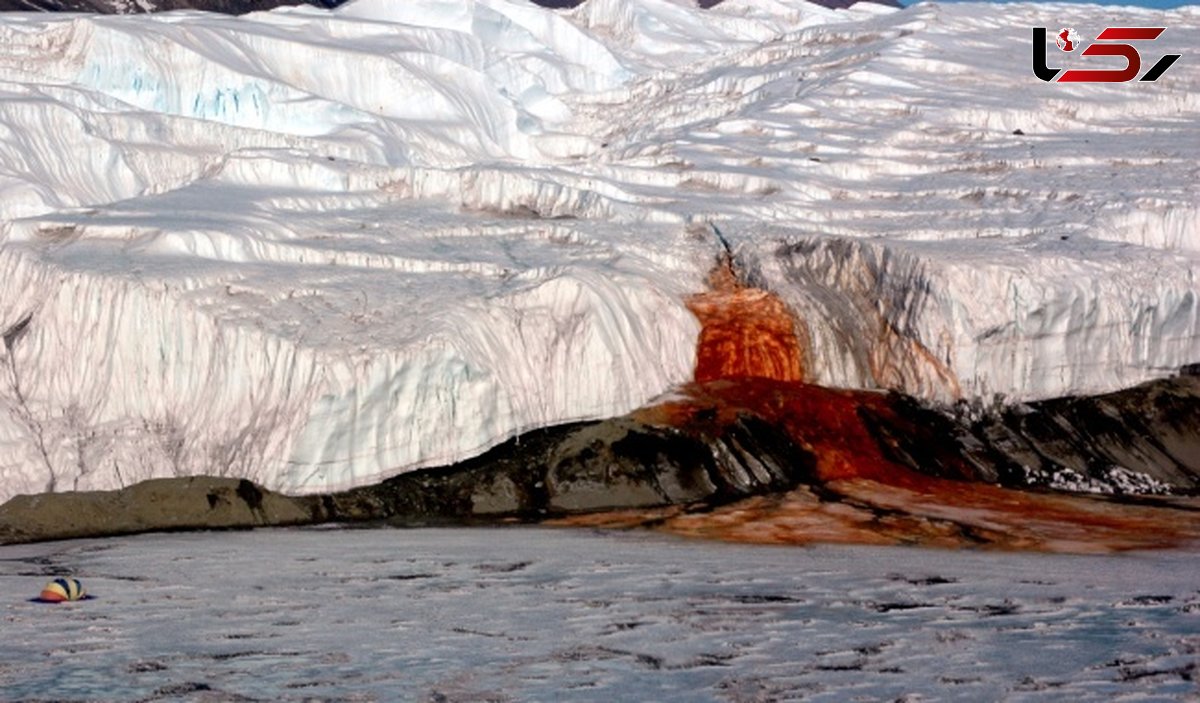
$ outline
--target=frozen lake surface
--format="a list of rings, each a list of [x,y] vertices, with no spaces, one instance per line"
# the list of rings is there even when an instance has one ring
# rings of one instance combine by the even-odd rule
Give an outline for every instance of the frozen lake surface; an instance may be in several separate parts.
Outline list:
[[[1195,552],[1142,553],[1100,557],[856,547],[778,548],[685,541],[643,532],[620,533],[516,528],[508,529],[296,530],[158,535],[0,548],[0,689],[3,700],[411,700],[422,701],[535,700],[773,701],[778,700],[1196,700],[1200,638],[1200,581]],[[55,606],[30,603],[50,575],[77,575],[96,599]]]

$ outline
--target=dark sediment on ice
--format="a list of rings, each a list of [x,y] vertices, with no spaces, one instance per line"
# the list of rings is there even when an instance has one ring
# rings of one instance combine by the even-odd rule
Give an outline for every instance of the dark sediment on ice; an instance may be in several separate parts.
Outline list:
[[[855,530],[952,532],[962,544],[1001,542],[1003,537],[963,525],[955,516],[907,503],[894,505],[897,495],[921,494],[930,505],[954,503],[998,491],[995,484],[1016,489],[987,499],[989,511],[1019,495],[1051,495],[1050,488],[1115,493],[1104,505],[1161,505],[1183,523],[1196,524],[1195,502],[1145,496],[1150,493],[1198,494],[1200,485],[1200,377],[1182,376],[1103,396],[1056,400],[989,410],[967,407],[940,410],[902,395],[831,390],[802,384],[747,380],[713,382],[688,388],[688,400],[673,401],[612,420],[572,424],[530,432],[459,464],[405,474],[372,486],[321,496],[290,497],[273,493],[244,480],[200,477],[150,481],[117,491],[19,496],[0,507],[0,542],[9,543],[166,530],[241,528],[333,522],[408,525],[548,520],[615,511],[636,511],[629,524],[655,523],[667,515],[703,514],[759,496],[799,495],[823,511],[840,504],[863,512]]]

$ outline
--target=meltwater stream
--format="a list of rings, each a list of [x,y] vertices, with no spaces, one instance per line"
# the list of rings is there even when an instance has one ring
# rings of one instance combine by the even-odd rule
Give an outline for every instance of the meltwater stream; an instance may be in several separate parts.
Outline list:
[[[1200,574],[1196,552],[1136,553],[1102,557],[861,547],[775,548],[688,541],[648,533],[494,529],[351,530],[323,529],[153,535],[0,548],[0,698],[7,700],[535,701],[580,700],[730,701],[817,700],[1182,700],[1196,696],[1200,640]],[[30,602],[47,579],[62,573],[80,578],[96,599],[53,606]]]

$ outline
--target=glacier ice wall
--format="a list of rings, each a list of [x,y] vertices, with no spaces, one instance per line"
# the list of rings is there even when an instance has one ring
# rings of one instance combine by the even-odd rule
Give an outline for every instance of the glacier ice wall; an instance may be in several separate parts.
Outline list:
[[[928,3],[901,11],[866,5],[836,12],[798,0],[729,0],[706,12],[674,0],[591,0],[573,11],[549,11],[518,0],[353,0],[335,11],[295,7],[234,18],[191,12],[132,17],[0,15],[0,500],[21,492],[113,487],[150,477],[201,473],[244,476],[295,494],[340,488],[471,455],[531,427],[626,412],[690,378],[699,326],[684,302],[703,287],[724,235],[746,280],[777,293],[804,327],[810,380],[833,385],[896,389],[940,399],[998,394],[1024,399],[1115,389],[1200,360],[1195,273],[1200,247],[1200,68],[1182,60],[1155,84],[1043,84],[1028,72],[1029,28],[1050,21],[1040,7]],[[1161,51],[1200,53],[1200,8],[1104,10],[1108,25],[1166,25]]]
[[[621,250],[553,224],[536,229],[501,221],[464,229],[439,205],[426,212],[411,204],[373,210],[368,223],[354,210],[306,216],[309,233],[285,242],[241,224],[252,204],[239,204],[223,223],[169,195],[159,211],[110,217],[125,221],[72,232],[69,227],[8,234],[10,241],[0,255],[0,274],[14,295],[4,297],[0,317],[6,321],[0,400],[6,406],[0,474],[14,492],[98,488],[164,475],[212,474],[248,477],[293,492],[326,490],[383,479],[399,468],[450,462],[529,428],[631,410],[690,375],[697,324],[679,300],[701,282],[680,270],[678,287],[664,286],[646,274],[664,269],[638,257],[635,243]],[[196,206],[230,205],[238,195],[218,189]],[[179,229],[154,231],[173,216]],[[210,230],[183,232],[203,221]],[[286,210],[269,219],[286,222]]]

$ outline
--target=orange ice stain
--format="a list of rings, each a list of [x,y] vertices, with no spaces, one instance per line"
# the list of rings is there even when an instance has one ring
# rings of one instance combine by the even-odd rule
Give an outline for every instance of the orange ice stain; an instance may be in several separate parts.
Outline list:
[[[799,381],[804,379],[803,352],[796,333],[797,321],[785,304],[777,297],[765,291],[744,286],[736,279],[728,260],[713,270],[709,280],[711,290],[689,298],[688,307],[701,322],[702,328],[698,344],[694,376],[697,383],[724,378],[756,377],[785,381]]]
[[[711,290],[689,299],[689,306],[702,324],[693,383],[684,389],[683,398],[636,411],[636,420],[681,428],[728,425],[740,414],[755,415],[783,429],[815,461],[815,484],[778,496],[752,498],[705,513],[686,513],[674,508],[647,514],[647,519],[674,533],[738,541],[796,544],[818,541],[878,544],[919,544],[942,547],[981,547],[1078,552],[1096,552],[1167,546],[1200,539],[1200,502],[1183,499],[1168,507],[1151,507],[1078,496],[1008,489],[974,480],[974,471],[960,457],[938,447],[939,437],[929,436],[926,444],[953,479],[925,475],[889,459],[863,415],[884,419],[888,426],[921,438],[922,428],[901,414],[893,396],[878,392],[832,389],[804,383],[804,346],[796,333],[805,329],[776,296],[739,284],[727,260],[710,277]],[[637,512],[610,515],[613,524],[634,525]],[[578,524],[605,524],[605,515],[566,520]]]

